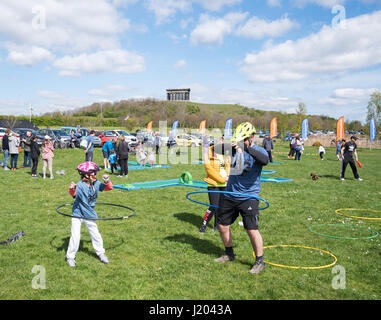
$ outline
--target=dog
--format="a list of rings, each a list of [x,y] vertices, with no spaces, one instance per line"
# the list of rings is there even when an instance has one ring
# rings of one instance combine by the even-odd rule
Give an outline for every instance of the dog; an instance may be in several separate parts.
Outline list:
[[[313,173],[309,174],[311,175],[313,181],[314,180],[315,181],[319,179],[319,176]]]

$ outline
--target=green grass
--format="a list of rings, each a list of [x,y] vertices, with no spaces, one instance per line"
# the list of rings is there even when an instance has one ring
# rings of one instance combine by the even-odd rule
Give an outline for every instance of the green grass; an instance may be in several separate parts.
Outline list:
[[[84,160],[84,150],[55,150],[54,171],[65,170],[66,176],[55,176],[54,180],[31,179],[29,169],[20,169],[16,172],[0,170],[0,179],[2,183],[0,241],[5,240],[22,229],[27,235],[8,246],[0,246],[0,299],[180,299],[240,299],[380,299],[381,238],[366,240],[338,240],[315,235],[308,230],[309,226],[317,224],[344,224],[368,227],[380,232],[381,221],[351,219],[334,213],[339,208],[368,208],[379,205],[381,211],[381,150],[359,150],[359,157],[364,166],[359,170],[364,182],[355,181],[348,166],[345,182],[339,180],[340,164],[335,158],[335,150],[328,147],[325,161],[316,160],[317,148],[307,148],[300,163],[287,159],[285,146],[276,146],[275,161],[283,161],[265,168],[279,171],[274,177],[295,179],[288,183],[263,183],[261,197],[270,202],[270,208],[262,212],[260,219],[260,229],[265,245],[290,244],[319,248],[333,253],[346,271],[346,289],[332,289],[332,281],[336,274],[332,273],[332,268],[319,270],[295,270],[279,268],[268,265],[262,274],[255,276],[248,273],[253,261],[251,245],[244,229],[235,223],[232,228],[236,260],[232,263],[220,265],[213,262],[224,250],[218,233],[209,228],[204,236],[197,233],[206,208],[187,201],[184,195],[193,189],[178,187],[131,191],[114,190],[100,194],[98,201],[127,205],[135,209],[138,215],[126,221],[98,222],[110,264],[105,266],[97,260],[86,228],[82,226],[81,246],[77,256],[77,267],[73,270],[66,265],[65,255],[70,235],[71,220],[55,213],[56,206],[73,201],[67,191],[70,181],[79,181],[75,166]],[[332,263],[332,258],[317,251],[294,248],[265,249],[265,260],[282,264],[298,266],[317,266]],[[179,165],[166,169],[130,171],[128,179],[111,177],[114,184],[171,179],[178,178],[183,171],[190,171],[194,180],[203,180],[205,172],[202,165]],[[37,274],[31,273],[34,265],[42,265],[46,271],[46,290],[32,289],[32,280]],[[319,229],[319,231],[353,237],[353,230]],[[117,215],[117,210],[108,211],[98,206],[97,211],[100,216]],[[95,161],[103,165],[101,152],[98,148],[95,152]],[[381,217],[378,213],[356,212],[364,216]],[[310,172],[320,175],[319,181],[311,181]],[[195,200],[206,201],[207,195],[194,195]],[[362,231],[359,235],[368,235]]]

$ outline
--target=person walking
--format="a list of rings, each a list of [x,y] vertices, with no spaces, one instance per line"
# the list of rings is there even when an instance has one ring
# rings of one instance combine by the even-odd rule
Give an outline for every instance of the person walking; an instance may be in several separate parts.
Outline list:
[[[270,163],[272,163],[273,162],[272,151],[274,148],[273,141],[269,135],[266,135],[262,143],[262,147],[265,149],[268,154]]]
[[[206,172],[206,176],[204,180],[207,184],[208,191],[225,191],[230,171],[230,164],[228,159],[222,154],[216,153],[214,149],[214,145],[211,145],[208,149],[208,154],[204,158],[204,167]],[[223,194],[215,193],[208,193],[210,206],[206,211],[204,217],[203,222],[199,229],[199,233],[205,233],[209,222],[214,216],[214,229],[218,230],[216,213],[217,213],[220,198]]]
[[[294,147],[295,153],[295,159],[296,161],[300,161],[301,156],[303,149],[303,144],[299,136],[296,136],[295,139]]]
[[[296,137],[293,133],[291,136],[290,145],[289,144],[290,149],[288,155],[288,159],[293,158],[295,154],[295,147]]]
[[[157,132],[154,138],[154,142],[156,155],[157,154],[161,153],[160,152],[161,142],[161,140],[159,132]]]
[[[37,178],[37,170],[40,153],[40,148],[37,141],[38,141],[37,135],[36,137],[35,135],[31,137],[31,147],[30,145],[31,150],[32,168],[31,175],[33,178]]]
[[[11,157],[10,163],[11,167],[11,171],[16,171],[17,169],[17,163],[20,150],[19,151],[20,145],[20,141],[16,134],[14,133],[12,133],[9,138],[9,153]]]
[[[128,177],[128,165],[129,151],[129,147],[128,143],[125,139],[125,135],[120,135],[118,138],[119,142],[115,150],[116,152],[120,167],[120,172],[119,177]]]
[[[2,148],[4,156],[3,163],[3,168],[8,171],[9,169],[7,165],[7,163],[9,156],[9,141],[10,129],[6,129],[3,137],[2,144]]]
[[[352,170],[355,179],[359,181],[364,181],[359,176],[355,162],[355,160],[358,161],[357,146],[356,141],[359,139],[355,136],[350,137],[350,141],[345,143],[341,150],[342,160],[341,177],[340,177],[343,182],[345,179],[345,173],[347,165],[349,164]],[[353,157],[354,155],[355,159]]]
[[[54,151],[54,147],[48,135],[46,135],[42,143],[42,150],[43,172],[43,179],[46,179],[46,171],[47,167],[48,167],[50,175],[50,179],[54,179],[53,172],[53,165]]]
[[[254,274],[259,274],[264,270],[265,266],[263,259],[263,240],[259,230],[259,201],[247,196],[249,195],[258,197],[261,189],[260,177],[262,172],[262,168],[270,162],[266,150],[254,144],[255,127],[250,123],[246,122],[239,125],[236,129],[232,138],[233,153],[229,178],[225,191],[237,193],[237,195],[226,194],[221,197],[219,207],[217,214],[217,221],[219,228],[222,241],[225,247],[225,253],[214,261],[218,263],[223,263],[236,260],[232,244],[232,234],[230,226],[234,223],[240,213],[243,219],[243,225],[248,235],[256,257],[254,264],[249,273]]]
[[[319,155],[321,160],[324,160],[324,156],[326,152],[324,147],[321,145],[319,147]]]
[[[26,137],[20,141],[24,142],[23,143],[24,153],[24,157],[23,168],[31,167],[31,162],[32,164],[31,157],[31,147],[32,133],[31,131],[27,131],[26,133]]]

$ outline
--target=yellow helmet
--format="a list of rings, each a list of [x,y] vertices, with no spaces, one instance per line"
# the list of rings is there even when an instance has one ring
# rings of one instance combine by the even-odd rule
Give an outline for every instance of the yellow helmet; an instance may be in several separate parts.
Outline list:
[[[250,137],[252,134],[256,133],[256,129],[255,128],[252,124],[248,122],[244,122],[244,123],[239,124],[234,132],[233,136],[231,141],[234,143],[235,142],[239,142],[245,140],[245,139]]]

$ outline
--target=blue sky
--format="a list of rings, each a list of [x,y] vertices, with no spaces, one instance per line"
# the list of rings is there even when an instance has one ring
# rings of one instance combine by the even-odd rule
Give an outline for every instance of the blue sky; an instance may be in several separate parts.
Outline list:
[[[148,98],[165,99],[165,88],[191,87],[191,101],[207,103],[236,103],[263,110],[294,112],[299,102],[305,102],[309,114],[326,115],[338,118],[343,116],[349,121],[356,120],[365,121],[367,104],[370,94],[381,87],[381,1],[373,0],[172,0],[34,0],[1,0],[0,8],[0,114],[15,115],[29,114],[28,107],[32,104],[34,114],[75,109],[96,102],[116,101],[133,98]]]

